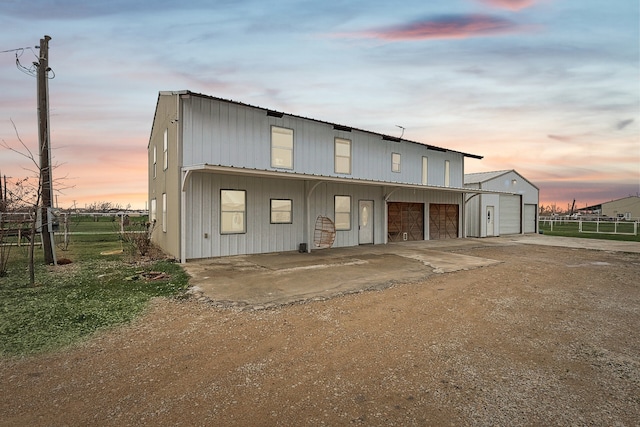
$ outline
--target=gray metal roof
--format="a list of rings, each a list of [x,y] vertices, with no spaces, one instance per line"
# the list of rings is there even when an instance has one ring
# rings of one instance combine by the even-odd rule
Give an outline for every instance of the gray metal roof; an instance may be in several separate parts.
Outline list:
[[[184,95],[202,97],[233,104],[266,111],[271,115],[275,115],[279,117],[286,114],[288,116],[330,125],[337,129],[342,130],[348,129],[380,136],[383,139],[398,142],[402,141],[420,145],[436,151],[457,153],[470,158],[482,159],[483,156],[444,148],[405,139],[395,137],[375,132],[320,120],[288,113],[280,112],[269,109],[248,104],[241,102],[193,92],[186,90],[181,91],[161,91],[158,95]]]
[[[514,173],[535,188],[539,190],[539,188],[534,184],[515,170],[511,169],[512,170],[505,170],[486,172],[464,174],[464,185],[471,184],[477,184],[486,182],[511,172]]]
[[[493,179],[507,173],[511,172],[515,172],[515,170],[502,170],[498,171],[475,173],[464,174],[464,184],[471,184],[482,183]]]

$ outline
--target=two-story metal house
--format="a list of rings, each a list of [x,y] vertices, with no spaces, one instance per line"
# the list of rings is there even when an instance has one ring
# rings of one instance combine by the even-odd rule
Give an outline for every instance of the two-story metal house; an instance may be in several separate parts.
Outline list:
[[[233,255],[297,250],[302,247],[309,251],[314,249],[314,227],[319,216],[331,219],[335,225],[335,247],[403,241],[455,238],[464,236],[463,222],[465,205],[464,157],[482,158],[475,155],[424,144],[386,135],[186,91],[159,93],[148,149],[150,217],[156,221],[152,240],[165,251],[181,260]]]

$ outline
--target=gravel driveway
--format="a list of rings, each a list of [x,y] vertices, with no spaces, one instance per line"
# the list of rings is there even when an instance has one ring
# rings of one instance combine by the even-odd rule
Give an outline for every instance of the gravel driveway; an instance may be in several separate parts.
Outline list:
[[[553,425],[634,426],[640,424],[640,254],[530,245],[512,245],[462,250],[458,253],[503,261],[497,264],[473,270],[434,275],[423,281],[330,299],[257,311],[222,309],[197,301],[155,300],[146,314],[132,325],[101,333],[75,348],[31,358],[0,360],[0,426],[125,425],[279,426],[358,425],[402,426],[447,425]]]

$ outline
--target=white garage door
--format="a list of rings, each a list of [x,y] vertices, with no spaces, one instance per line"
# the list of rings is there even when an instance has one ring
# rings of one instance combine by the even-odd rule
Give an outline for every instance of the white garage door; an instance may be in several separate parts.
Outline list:
[[[524,233],[536,233],[536,217],[537,205],[533,204],[524,204]]]
[[[499,218],[499,230],[501,235],[512,234],[518,234],[522,231],[520,230],[521,212],[521,207],[520,196],[500,195]]]

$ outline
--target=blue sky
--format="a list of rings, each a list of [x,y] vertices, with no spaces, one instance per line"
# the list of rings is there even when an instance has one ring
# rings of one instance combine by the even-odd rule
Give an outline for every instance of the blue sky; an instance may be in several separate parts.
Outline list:
[[[51,139],[58,168],[53,173],[70,187],[57,196],[61,208],[103,200],[144,208],[147,188],[146,151],[158,91],[184,89],[313,118],[398,136],[402,125],[407,139],[485,156],[483,160],[467,159],[466,172],[515,169],[539,187],[541,203],[565,206],[575,198],[578,207],[640,193],[640,8],[638,0],[453,0],[437,2],[339,1],[172,1],[4,0],[0,5],[0,51],[36,46],[45,34],[50,35],[50,65],[56,75],[50,82]],[[17,147],[12,119],[25,143],[36,148],[36,81],[16,68],[16,52],[0,53],[0,140]],[[0,148],[0,173],[23,178],[29,165],[9,151]],[[35,60],[34,49],[21,51],[20,63],[28,67]]]

